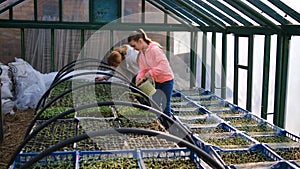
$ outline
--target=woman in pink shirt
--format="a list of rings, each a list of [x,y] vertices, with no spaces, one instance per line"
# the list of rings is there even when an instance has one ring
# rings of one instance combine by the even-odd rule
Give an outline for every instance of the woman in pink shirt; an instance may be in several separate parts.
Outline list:
[[[157,91],[153,96],[153,100],[159,105],[161,106],[164,113],[169,116],[171,115],[170,101],[174,84],[174,75],[169,63],[164,52],[161,47],[158,43],[153,41],[147,37],[146,33],[141,29],[136,31],[128,37],[128,42],[134,49],[139,51],[138,62],[139,66],[139,70],[136,79],[136,84],[140,83],[146,78],[153,78],[155,82],[155,87]]]

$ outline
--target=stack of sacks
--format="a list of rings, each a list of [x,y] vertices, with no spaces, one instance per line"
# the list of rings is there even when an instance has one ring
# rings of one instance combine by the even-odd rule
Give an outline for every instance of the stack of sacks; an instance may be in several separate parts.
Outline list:
[[[15,96],[14,105],[15,105],[17,109],[23,110],[31,108],[34,109],[38,103],[39,100],[46,90],[45,82],[44,81],[43,74],[42,74],[36,70],[28,63],[22,59],[16,57],[16,61],[8,63],[8,65],[11,69],[13,74],[13,78],[15,82]]]
[[[6,113],[14,114],[13,107],[14,107],[13,96],[13,84],[11,78],[11,72],[9,66],[5,65],[1,63],[0,64],[0,71],[1,85],[2,83],[1,90],[1,109],[3,114],[8,114]]]

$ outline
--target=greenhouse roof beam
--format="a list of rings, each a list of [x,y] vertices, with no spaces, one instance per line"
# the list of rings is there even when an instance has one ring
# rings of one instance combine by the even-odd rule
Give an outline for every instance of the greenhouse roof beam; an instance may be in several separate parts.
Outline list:
[[[275,24],[271,21],[266,18],[252,8],[247,5],[241,1],[239,0],[224,0],[229,4],[237,9],[262,26],[266,26],[271,28],[277,31],[280,31],[281,29],[280,27]]]
[[[277,21],[281,24],[289,24],[291,23],[276,12],[276,11],[272,9],[262,2],[258,0],[246,0],[250,3],[261,10],[268,15]]]
[[[123,24],[117,23],[97,23],[93,24],[89,23],[67,22],[49,21],[38,21],[40,22],[32,21],[16,21],[4,20],[0,20],[0,28],[25,28],[56,29],[80,29],[93,30],[97,30],[103,27],[104,25],[106,30],[120,30],[129,31],[134,30],[138,27],[142,27],[149,30],[160,31],[184,31],[191,30],[191,28],[181,24],[159,24],[155,23],[151,24],[151,23],[146,24],[140,23],[121,23]],[[195,26],[194,29],[196,29]]]
[[[274,30],[271,30],[268,28],[264,26],[229,26],[231,27],[227,27],[227,33],[232,33],[240,35],[250,35],[254,34],[269,35],[275,34],[278,32]]]
[[[223,22],[225,22],[231,25],[237,26],[238,24],[236,22],[231,19],[227,17],[223,14],[206,3],[204,1],[200,0],[192,0],[201,6],[208,10],[215,15],[221,19],[225,21]]]
[[[157,8],[161,10],[165,13],[169,15],[174,19],[179,22],[187,26],[188,27],[192,28],[192,26],[184,20],[175,15],[173,12],[167,10],[162,6],[161,5],[156,3],[156,1],[152,0],[147,0],[147,2],[148,2]]]
[[[214,0],[206,0],[210,3],[216,7],[220,10],[226,13],[244,25],[247,26],[253,25],[252,23],[242,17],[237,13],[231,9],[224,5],[218,1]]]
[[[1,8],[0,10],[0,14],[6,11],[19,4],[23,2],[24,1],[26,0],[16,0],[13,2],[9,3]]]
[[[184,7],[188,9],[188,10],[194,14],[199,18],[201,18],[206,24],[211,26],[215,26],[221,30],[223,30],[223,32],[226,28],[224,24],[216,19],[216,18],[211,15],[208,16],[206,12],[205,14],[204,11],[199,9],[199,7],[195,9],[195,6],[191,5],[191,3],[188,3],[184,0],[177,0],[173,2],[175,2],[180,3],[176,6],[182,7],[180,8]]]
[[[287,14],[298,22],[300,22],[300,14],[296,11],[279,0],[267,0],[270,2],[278,8],[285,12]]]
[[[169,4],[174,4],[172,3],[159,0],[157,2],[163,6],[168,10],[172,12],[178,16],[183,18],[188,21],[192,23],[196,23],[201,26],[207,26],[202,22],[204,21],[201,21],[196,17],[192,15],[188,12],[185,10],[183,8],[182,10],[180,6],[175,7]]]
[[[207,12],[199,7],[189,0],[178,0],[179,3],[184,6],[191,10],[191,12],[195,13],[198,16],[205,19],[205,20],[211,24],[212,24],[224,30],[225,30],[225,24],[217,18]]]

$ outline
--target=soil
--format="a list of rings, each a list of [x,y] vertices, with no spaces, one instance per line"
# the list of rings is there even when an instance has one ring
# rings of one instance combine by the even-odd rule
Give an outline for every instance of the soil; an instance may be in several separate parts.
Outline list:
[[[0,144],[0,169],[6,169],[9,162],[12,157],[12,155],[23,139],[26,131],[28,127],[34,116],[34,110],[30,109],[23,111],[19,110],[15,110],[15,114],[12,115],[8,114],[4,115],[4,120],[5,128],[6,128],[4,132],[4,139]]]

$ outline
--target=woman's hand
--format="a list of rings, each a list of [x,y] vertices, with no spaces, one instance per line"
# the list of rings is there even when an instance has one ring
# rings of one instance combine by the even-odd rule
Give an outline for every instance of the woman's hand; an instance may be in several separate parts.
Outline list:
[[[142,79],[138,79],[136,82],[136,86],[138,86],[146,80],[146,78],[140,78]]]
[[[96,76],[95,81],[102,81],[106,79],[103,77],[97,77]]]
[[[151,78],[151,75],[148,71],[146,74],[145,72],[144,78]]]

